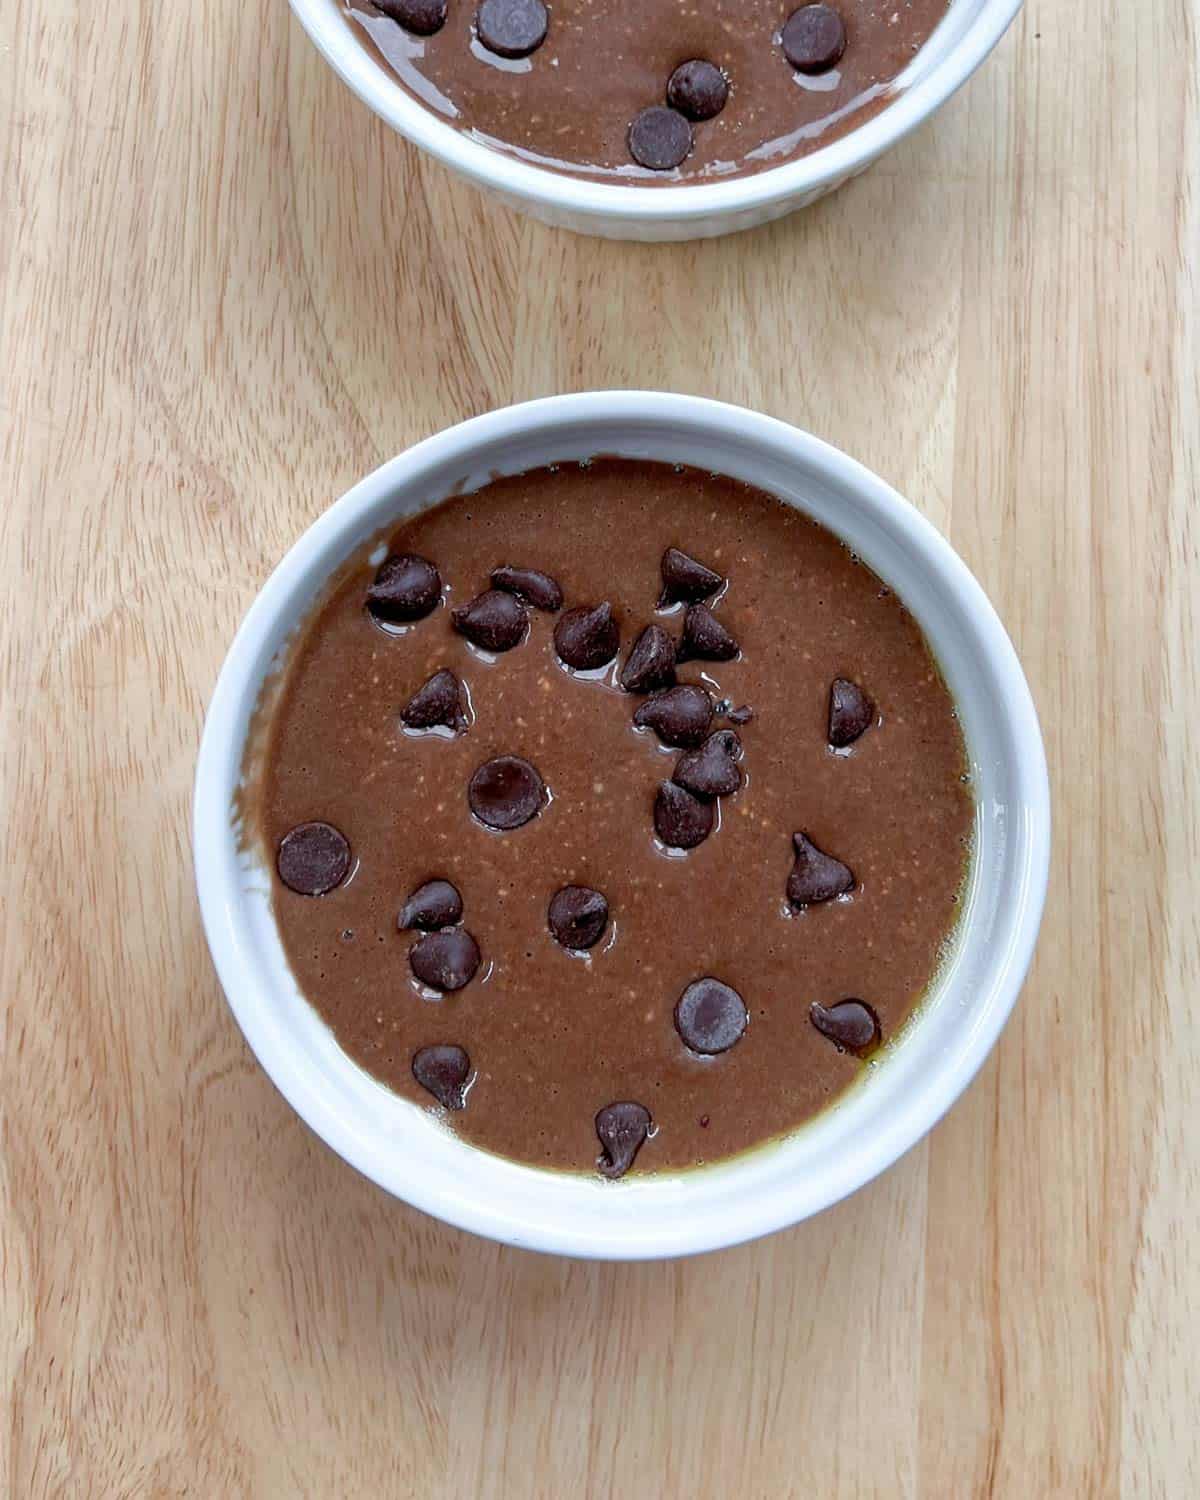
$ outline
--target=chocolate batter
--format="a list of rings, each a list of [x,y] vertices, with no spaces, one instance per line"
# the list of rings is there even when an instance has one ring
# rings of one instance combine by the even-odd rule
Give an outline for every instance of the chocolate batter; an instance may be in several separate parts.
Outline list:
[[[761,170],[816,149],[856,127],[893,98],[893,84],[945,15],[951,0],[837,0],[835,5],[797,5],[785,0],[552,0],[403,0],[349,0],[346,12],[367,43],[419,99],[482,142],[568,173],[655,182],[689,181]]]
[[[951,699],[916,624],[898,600],[826,530],[773,498],[730,479],[652,463],[603,459],[502,479],[407,521],[381,553],[342,574],[288,663],[250,805],[277,872],[274,907],[298,983],[352,1058],[405,1097],[442,1111],[455,1132],[482,1147],[529,1163],[618,1175],[713,1162],[797,1127],[849,1085],[926,989],[955,920],[973,820],[961,736]]]

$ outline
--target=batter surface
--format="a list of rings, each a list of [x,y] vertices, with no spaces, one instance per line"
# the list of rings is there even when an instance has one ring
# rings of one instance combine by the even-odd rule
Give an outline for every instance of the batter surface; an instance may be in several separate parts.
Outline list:
[[[896,597],[828,531],[766,494],[729,479],[653,463],[600,459],[500,480],[406,521],[380,555],[351,568],[310,622],[287,668],[253,808],[276,868],[275,908],[285,948],[301,988],[354,1059],[397,1092],[435,1110],[466,1140],[524,1162],[614,1175],[712,1162],[795,1128],[849,1085],[926,989],[955,921],[973,821],[961,734],[951,699],[917,625]]]
[[[389,0],[381,10],[367,0],[349,0],[346,13],[365,43],[421,101],[477,138],[532,161],[582,175],[659,182],[689,181],[760,170],[812,151],[854,128],[894,98],[893,84],[945,16],[950,0],[840,0],[836,6],[795,6],[775,0],[610,0],[496,0],[492,30],[487,9],[467,0]],[[503,56],[492,47],[522,48],[541,32],[543,39],[522,56]],[[630,132],[647,109],[655,115]],[[671,83],[682,64],[690,70]]]

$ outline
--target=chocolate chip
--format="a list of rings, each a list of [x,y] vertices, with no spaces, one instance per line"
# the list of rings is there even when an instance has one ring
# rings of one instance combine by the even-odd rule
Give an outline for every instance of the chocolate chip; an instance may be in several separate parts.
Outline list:
[[[733,730],[724,729],[714,732],[699,748],[683,754],[677,763],[672,778],[675,783],[701,798],[709,799],[734,793],[740,789],[743,775],[736,763],[742,752],[740,739]]]
[[[654,695],[636,709],[632,720],[638,728],[648,728],[654,731],[664,745],[679,748],[688,748],[700,744],[708,733],[713,713],[712,699],[708,691],[694,684],[682,684]]]
[[[661,106],[652,106],[641,111],[634,119],[629,127],[628,142],[630,153],[639,164],[651,170],[664,171],[678,167],[690,153],[693,144],[691,127],[684,115],[674,109]]]
[[[467,724],[463,710],[461,684],[456,675],[447,669],[440,669],[418,689],[400,711],[400,719],[408,728],[421,729],[443,726],[460,731]]]
[[[543,572],[504,565],[494,569],[489,577],[493,587],[515,595],[537,609],[552,613],[557,612],[563,605],[563,592],[557,581]]]
[[[547,6],[540,0],[483,0],[476,14],[476,28],[479,40],[489,51],[506,58],[524,57],[536,50],[545,40],[549,21]]]
[[[658,787],[654,807],[654,827],[659,838],[668,848],[691,849],[703,842],[712,831],[715,819],[713,803],[702,800],[674,782],[664,782]]]
[[[851,998],[827,1008],[816,1001],[810,1006],[810,1019],[818,1031],[836,1044],[840,1050],[848,1051],[862,1057],[875,1050],[881,1040],[881,1026],[873,1009],[863,1001]]]
[[[496,589],[489,589],[465,605],[452,610],[453,627],[475,645],[490,652],[505,652],[517,646],[524,638],[528,625],[528,616],[524,605],[513,594]]]
[[[727,715],[730,722],[740,726],[751,722],[755,716],[755,710],[748,705],[742,705],[730,710]]]
[[[692,983],[685,989],[676,1006],[674,1014],[676,1028],[683,1041],[692,1051],[705,1055],[713,1055],[727,1051],[742,1037],[748,1024],[748,1013],[741,996],[731,987],[712,977],[704,977]]]
[[[795,908],[826,902],[850,891],[855,883],[855,876],[848,866],[820,849],[801,831],[793,835],[795,863],[787,882],[787,900]]]
[[[834,67],[843,55],[846,44],[845,26],[839,13],[829,4],[818,3],[803,6],[791,14],[782,30],[781,43],[785,56],[795,69],[806,74],[820,74]]]
[[[609,921],[609,905],[603,894],[591,888],[569,885],[558,890],[551,899],[548,910],[548,925],[555,939],[565,948],[582,951],[592,948],[604,934]]]
[[[471,934],[461,927],[451,927],[427,933],[417,941],[409,951],[410,966],[417,979],[430,988],[444,992],[454,992],[468,984],[478,969],[481,957],[479,947]]]
[[[724,581],[720,575],[677,548],[669,547],[663,554],[660,565],[663,587],[658,603],[662,607],[678,602],[697,603],[709,597],[721,587]]]
[[[682,661],[697,659],[720,661],[730,660],[738,655],[740,649],[737,642],[705,604],[691,604],[686,612],[682,637],[677,652],[677,660]]]
[[[447,8],[447,0],[377,0],[377,8],[410,32],[419,36],[428,36],[437,32],[445,23]]]
[[[313,821],[298,825],[283,837],[277,853],[277,870],[282,881],[297,894],[320,897],[340,885],[349,871],[351,862],[350,845],[342,833],[327,822]]]
[[[671,75],[667,89],[667,103],[692,121],[703,121],[715,117],[724,108],[728,95],[728,82],[722,70],[708,60],[694,59],[680,64]]]
[[[376,619],[394,623],[410,622],[427,616],[437,605],[441,596],[441,579],[436,567],[426,559],[415,554],[391,555],[384,560],[366,594],[366,607]]]
[[[620,673],[620,684],[628,693],[641,694],[673,686],[676,680],[675,665],[675,643],[669,634],[659,625],[651,624],[644,629],[638,637]]]
[[[872,701],[856,683],[839,677],[831,684],[829,714],[828,742],[835,748],[843,748],[857,740],[876,720],[876,708]]]
[[[610,603],[606,601],[594,606],[579,606],[566,611],[556,623],[553,638],[557,654],[564,663],[575,670],[586,671],[601,668],[615,656],[619,647],[619,629],[613,615]]]
[[[604,1152],[596,1165],[603,1175],[616,1180],[626,1173],[648,1136],[651,1124],[651,1115],[645,1107],[635,1102],[624,1101],[613,1103],[601,1109],[595,1117],[595,1129]]]
[[[466,1099],[465,1087],[470,1075],[470,1060],[467,1052],[460,1046],[444,1044],[420,1048],[412,1058],[412,1073],[417,1082],[430,1093],[447,1109],[460,1110],[465,1107]]]
[[[461,895],[454,885],[444,879],[429,880],[413,891],[399,914],[398,926],[401,930],[418,929],[429,931],[450,926],[460,921],[463,913],[463,905]]]
[[[474,773],[468,786],[468,800],[474,816],[491,829],[506,831],[515,829],[528,822],[541,811],[546,799],[546,788],[540,775],[528,761],[516,756],[506,755],[485,762]]]

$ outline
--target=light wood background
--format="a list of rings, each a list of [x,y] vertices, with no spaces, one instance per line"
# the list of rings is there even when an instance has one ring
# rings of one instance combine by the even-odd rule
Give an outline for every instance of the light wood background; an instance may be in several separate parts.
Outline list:
[[[285,9],[220,0],[66,8],[0,0],[0,502],[3,1151],[0,1191],[0,1483],[13,1497],[71,1496],[756,1497],[1190,1497],[1200,1494],[1200,1151],[1198,665],[1200,132],[1197,0],[1034,0],[990,64],[938,120],[836,198],[764,232],[689,248],[620,247],[554,233],[494,206],[392,137],[328,72]],[[885,474],[945,529],[994,597],[1021,650],[1043,715],[1056,799],[1056,861],[1042,946],[1018,1013],[981,1077],[930,1140],[849,1203],[768,1242],[688,1263],[622,1267],[564,1263],[483,1244],[389,1200],[333,1157],[294,1117],[253,1062],[222,1000],[202,940],[190,870],[188,794],[202,713],[227,641],[266,572],[321,508],[385,456],[463,415],[538,393],[625,383],[675,388],[743,401],[814,429]]]

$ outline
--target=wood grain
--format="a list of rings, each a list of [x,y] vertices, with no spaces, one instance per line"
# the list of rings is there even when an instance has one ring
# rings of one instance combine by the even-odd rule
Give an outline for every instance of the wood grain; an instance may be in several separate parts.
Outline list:
[[[9,879],[3,905],[0,1209],[0,1487],[15,1497],[218,1495],[857,1497],[1186,1497],[1200,1493],[1200,1267],[1195,996],[1200,976],[1200,800],[1192,724],[1200,685],[1196,505],[1200,492],[1200,9],[1195,0],[1034,0],[990,64],[935,122],[836,198],[773,228],[723,242],[668,248],[598,244],[544,229],[486,201],[387,133],[323,66],[286,11],[216,1],[63,11],[0,0],[0,430],[6,491],[0,510],[0,823]],[[1056,801],[1056,862],[1044,936],[1022,1004],[985,1072],[930,1140],[856,1198],[790,1233],[692,1263],[613,1268],[543,1259],[485,1245],[390,1201],[333,1158],[288,1111],[249,1055],[219,994],[201,937],[190,872],[188,795],[202,711],[234,626],[272,563],[328,502],[385,455],[462,416],[537,393],[624,384],[678,388],[745,402],[811,427],[885,474],[945,528],[995,599],[1021,650],[1044,716]]]

